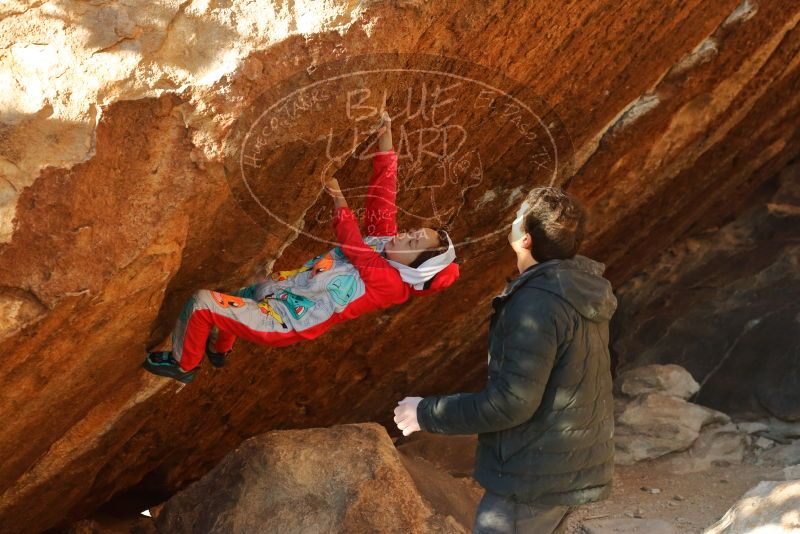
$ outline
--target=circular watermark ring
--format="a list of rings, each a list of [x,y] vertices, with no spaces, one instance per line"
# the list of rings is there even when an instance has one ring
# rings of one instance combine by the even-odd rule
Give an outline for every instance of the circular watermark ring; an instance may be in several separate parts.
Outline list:
[[[467,249],[508,231],[516,207],[534,186],[560,186],[572,173],[573,145],[558,115],[531,88],[495,70],[455,58],[423,54],[380,53],[355,56],[310,67],[279,82],[262,93],[234,125],[226,143],[225,174],[234,197],[249,217],[268,230],[279,224],[314,241],[336,246],[329,229],[332,202],[322,186],[325,178],[336,177],[352,209],[359,215],[368,196],[372,154],[378,150],[375,131],[383,110],[390,115],[393,149],[397,156],[396,210],[399,225],[404,228],[439,227],[447,230],[456,248]],[[363,235],[372,235],[367,225]]]

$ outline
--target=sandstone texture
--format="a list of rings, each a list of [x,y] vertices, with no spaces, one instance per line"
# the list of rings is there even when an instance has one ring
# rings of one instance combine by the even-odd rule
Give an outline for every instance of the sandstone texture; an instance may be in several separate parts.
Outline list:
[[[593,215],[583,253],[607,264],[613,284],[624,283],[691,228],[721,224],[750,203],[751,195],[800,153],[800,3],[745,0],[635,1],[590,0],[554,7],[546,2],[276,2],[8,0],[0,6],[0,409],[0,532],[37,532],[74,523],[108,502],[137,498],[144,508],[198,480],[245,439],[273,430],[378,420],[389,425],[394,404],[403,397],[480,387],[485,379],[485,341],[491,298],[516,269],[504,235],[525,192],[536,185],[562,185],[584,202]],[[266,348],[239,342],[225,369],[204,368],[185,389],[142,372],[144,350],[166,339],[186,298],[199,288],[235,290],[261,269],[292,269],[329,248],[328,200],[321,192],[319,175],[332,172],[355,197],[370,171],[368,158],[346,157],[370,147],[362,134],[384,92],[396,126],[396,144],[406,137],[399,202],[403,228],[445,217],[459,246],[462,277],[450,291],[339,325],[320,339],[288,348]],[[730,348],[732,362],[743,346],[791,329],[797,310],[788,305],[781,315],[754,308],[714,322],[715,307],[698,317],[679,311],[694,326],[708,324],[707,341],[682,363],[701,384]],[[768,204],[776,240],[749,242],[745,256],[722,252],[721,264],[736,263],[789,303],[791,289],[777,273],[797,272],[797,255],[785,240],[796,221],[796,203],[784,197]],[[247,136],[270,102],[333,77],[336,72],[379,72],[327,83],[318,100],[290,99],[265,136]],[[777,416],[796,417],[790,386],[797,376],[780,371],[777,395],[762,387],[757,397]],[[446,132],[466,142],[454,160],[432,150]],[[475,72],[486,86],[503,88],[504,105],[483,107]],[[626,340],[619,352],[646,363],[671,363]],[[263,150],[253,176],[239,172],[251,141]],[[522,132],[521,108],[507,105],[513,96],[531,105],[538,123]],[[722,372],[700,389],[701,400],[732,388]],[[432,114],[430,104],[437,85],[450,96],[444,114]],[[426,86],[424,65],[463,75],[458,85],[434,73]],[[417,110],[425,88],[426,113],[412,114],[404,104],[407,94]],[[696,288],[693,297],[709,303],[716,289]],[[743,336],[733,348],[714,339],[730,339],[730,328]],[[740,291],[733,281],[716,277],[722,291]],[[773,380],[740,366],[738,375]],[[343,105],[353,95],[363,96],[362,107]],[[658,354],[678,355],[674,346],[658,346]],[[769,360],[785,361],[793,355],[775,352]],[[414,504],[414,522],[427,520]]]
[[[798,532],[800,528],[800,481],[777,482],[773,481],[763,481],[749,491],[716,523],[705,530],[703,534],[743,534],[755,532],[768,532],[777,534]]]
[[[759,465],[780,466],[790,466],[800,464],[800,440],[795,440],[788,443],[775,445],[759,454],[756,461]]]
[[[615,419],[615,463],[630,464],[642,460],[656,458],[672,452],[686,450],[700,437],[701,429],[710,424],[729,423],[730,419],[724,414],[699,405],[689,403],[679,398],[657,394],[642,395],[627,403]]]
[[[800,464],[788,466],[783,469],[784,477],[788,480],[800,480]]]
[[[417,432],[397,443],[397,448],[402,455],[414,459],[421,459],[434,465],[439,469],[456,477],[471,477],[474,472],[475,455],[477,446],[477,435],[442,435],[423,432]]]
[[[688,449],[663,456],[658,460],[661,465],[671,473],[682,474],[709,470],[713,465],[735,465],[744,462],[747,445],[747,441],[744,435],[736,429],[735,425],[729,424],[714,424],[708,425],[701,430],[697,438]]]
[[[680,366],[672,364],[668,365],[659,365],[655,364],[639,367],[622,373],[615,381],[620,391],[625,395],[633,397],[649,393],[658,393],[679,398],[686,400],[699,390],[699,386],[688,371]]]
[[[159,532],[178,533],[253,533],[266,532],[299,533],[321,532],[342,533],[394,532],[425,533],[429,532],[460,533],[468,531],[451,517],[435,515],[419,494],[384,428],[375,423],[319,429],[275,431],[246,440],[200,480],[171,498],[159,513],[156,523]]]
[[[624,374],[655,364],[676,364],[687,369],[700,387],[691,400],[728,413],[754,418],[773,418],[791,424],[800,420],[800,164],[793,164],[782,172],[778,180],[759,195],[752,208],[717,230],[704,232],[682,240],[663,254],[654,264],[619,289],[620,311],[612,321],[612,351],[618,358],[618,370]]]
[[[681,474],[705,471],[716,465],[738,464],[743,461],[749,444],[748,431],[764,431],[769,428],[766,424],[757,422],[742,423],[743,427],[732,423],[729,415],[686,400],[699,390],[699,386],[686,369],[674,364],[665,365],[651,364],[631,369],[620,374],[615,381],[615,389],[622,395],[615,399],[615,460],[616,464],[629,465],[644,460],[656,460],[658,467],[670,473]]]

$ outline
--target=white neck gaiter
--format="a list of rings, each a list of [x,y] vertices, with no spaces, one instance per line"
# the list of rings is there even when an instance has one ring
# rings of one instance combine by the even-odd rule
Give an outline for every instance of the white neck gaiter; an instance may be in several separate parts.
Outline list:
[[[419,290],[423,289],[425,283],[455,260],[456,256],[454,246],[448,234],[446,234],[448,243],[448,249],[444,252],[423,262],[419,267],[413,268],[401,263],[387,259],[388,263],[398,270],[403,280],[407,283],[411,284],[413,288]]]

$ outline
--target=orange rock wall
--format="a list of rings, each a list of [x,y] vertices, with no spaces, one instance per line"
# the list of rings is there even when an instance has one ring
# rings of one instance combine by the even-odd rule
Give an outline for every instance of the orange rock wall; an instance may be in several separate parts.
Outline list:
[[[563,182],[593,213],[584,253],[606,263],[615,285],[629,278],[690,227],[720,221],[745,205],[750,193],[800,152],[800,27],[800,4],[729,0],[676,2],[583,0],[554,7],[547,2],[335,2],[286,6],[234,2],[224,7],[188,2],[87,5],[79,2],[11,3],[0,8],[0,176],[0,305],[4,311],[0,333],[0,414],[0,531],[36,532],[86,516],[117,493],[168,494],[198,478],[244,438],[270,430],[373,420],[389,423],[392,406],[405,395],[445,392],[481,385],[490,299],[514,271],[514,259],[502,233],[468,250],[457,286],[442,294],[363,317],[302,345],[272,350],[240,342],[228,368],[215,371],[207,366],[193,384],[177,393],[174,384],[146,375],[139,367],[146,348],[167,336],[183,302],[196,288],[238,288],[259,263],[285,269],[297,267],[315,246],[283,227],[265,228],[249,219],[232,196],[225,170],[226,140],[238,120],[266,88],[312,65],[363,53],[394,51],[452,56],[496,69],[532,89],[559,115],[575,153]],[[510,222],[520,196],[509,196],[509,185],[528,184],[522,165],[519,175],[485,172],[485,180],[464,201],[472,232],[484,232]],[[275,155],[288,189],[282,193],[301,208],[325,203],[313,189],[297,186],[313,171],[317,154],[302,143],[289,143]],[[526,154],[499,143],[509,169]],[[476,143],[499,142],[490,127],[476,132]],[[400,205],[414,205],[416,197],[400,195]]]

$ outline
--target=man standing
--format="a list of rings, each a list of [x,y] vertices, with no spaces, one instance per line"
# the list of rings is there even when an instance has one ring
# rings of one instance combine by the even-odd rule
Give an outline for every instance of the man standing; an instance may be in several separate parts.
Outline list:
[[[517,256],[519,276],[509,281],[504,291],[492,299],[493,312],[489,329],[489,365],[487,386],[480,392],[441,396],[404,398],[395,410],[395,421],[406,436],[417,430],[447,434],[479,434],[474,477],[486,490],[478,508],[473,533],[524,533],[547,534],[558,530],[570,507],[606,498],[610,494],[613,469],[613,407],[608,322],[618,305],[609,281],[602,277],[605,265],[576,254],[583,238],[586,214],[578,202],[558,188],[543,187],[532,190],[518,212],[507,239]]]

